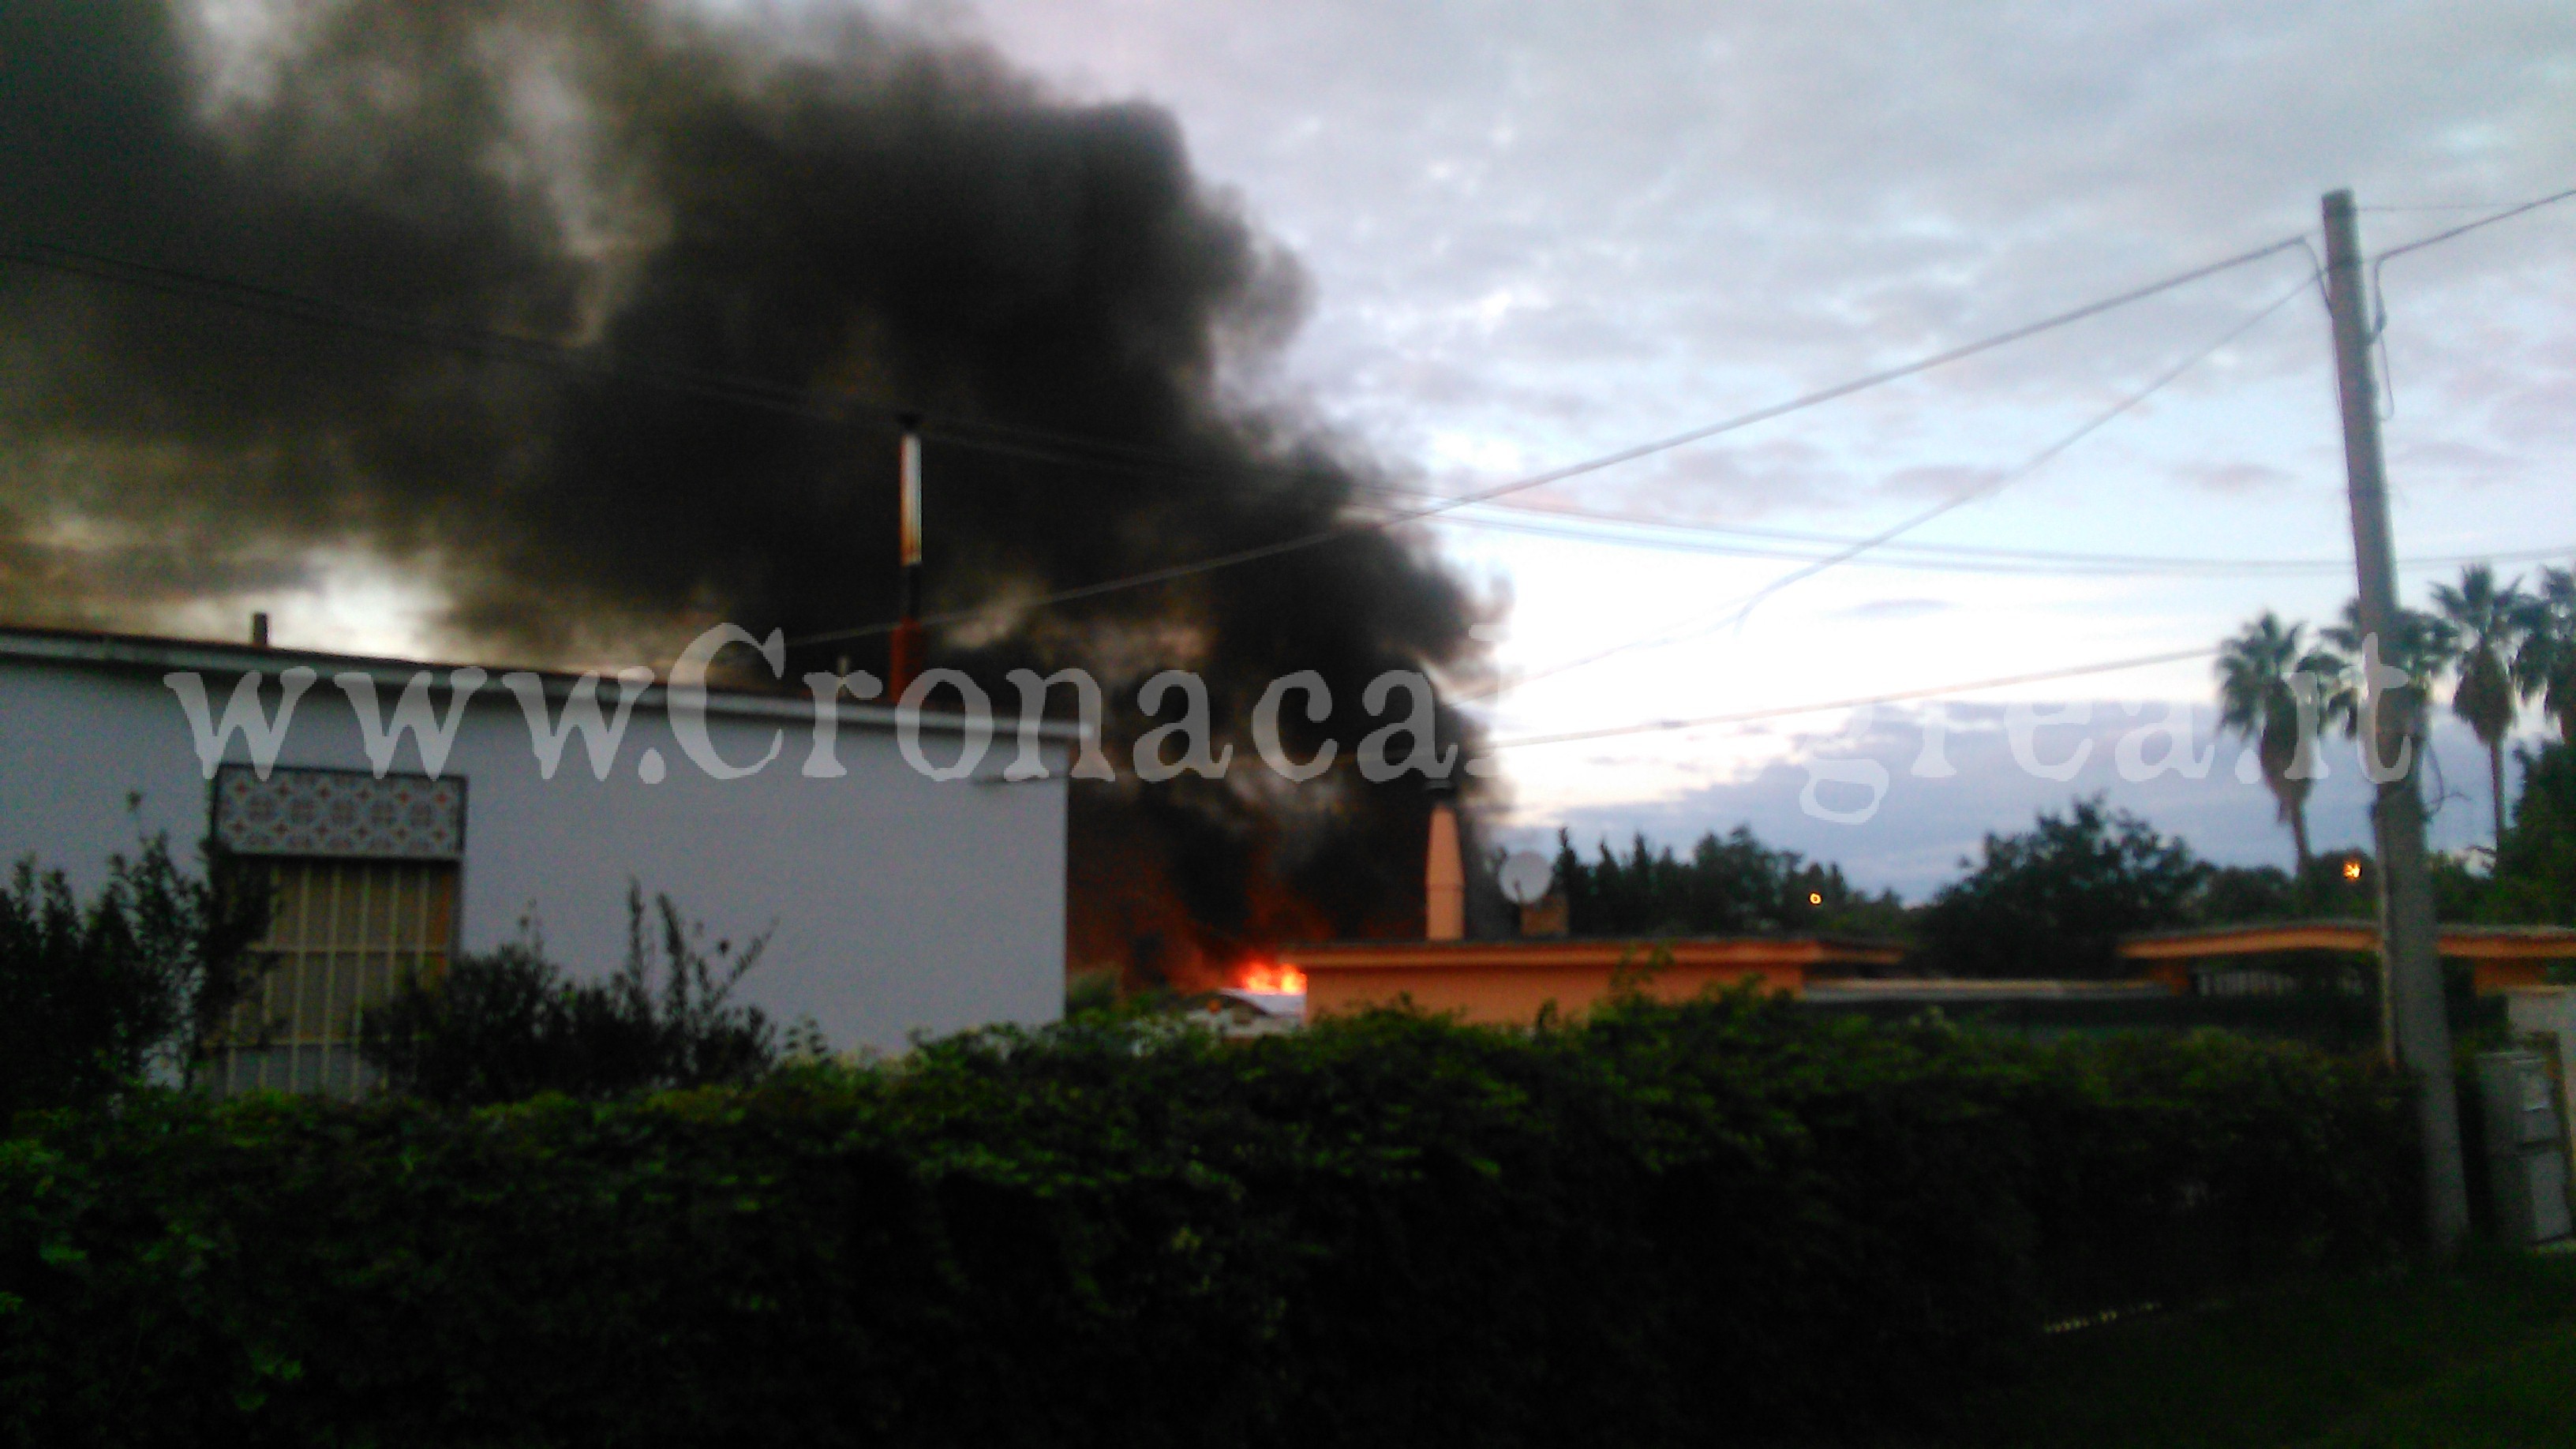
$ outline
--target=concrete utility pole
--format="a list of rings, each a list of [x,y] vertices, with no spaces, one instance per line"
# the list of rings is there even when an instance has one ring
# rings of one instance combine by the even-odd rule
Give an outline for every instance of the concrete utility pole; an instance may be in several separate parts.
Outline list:
[[[2374,812],[2380,851],[2380,918],[2382,955],[2399,1059],[2415,1080],[2421,1117],[2430,1246],[2437,1257],[2451,1257],[2467,1234],[2468,1209],[2451,1052],[2425,844],[2425,821],[2419,786],[2423,748],[2410,690],[2401,709],[2372,708],[2365,716],[2365,743],[2382,763]],[[2336,355],[2362,632],[2393,654],[2403,634],[2393,570],[2393,553],[2362,270],[2352,194],[2340,189],[2323,197],[2328,299]],[[2363,680],[2370,699],[2388,703],[2379,680]]]

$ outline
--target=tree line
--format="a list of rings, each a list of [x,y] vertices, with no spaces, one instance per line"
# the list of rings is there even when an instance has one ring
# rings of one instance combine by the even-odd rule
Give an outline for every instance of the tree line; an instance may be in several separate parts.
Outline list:
[[[1838,867],[1765,846],[1746,828],[1706,835],[1684,855],[1636,837],[1624,854],[1602,842],[1588,861],[1560,831],[1555,878],[1575,934],[1589,936],[1836,934],[1887,938],[1913,947],[1915,968],[1958,977],[2097,977],[2119,974],[2118,938],[2149,931],[2294,919],[2371,919],[2376,912],[2377,864],[2368,851],[2340,851],[2307,858],[2299,870],[2217,864],[2097,794],[2036,815],[2030,829],[1985,835],[1975,855],[1960,858],[1961,874],[1919,905],[1852,887]],[[2452,922],[2576,924],[2576,748],[2561,742],[2528,754],[2519,801],[2489,869],[2481,873],[2445,856],[2432,861],[2437,915]]]
[[[2377,641],[2380,661],[2403,671],[2409,682],[2390,692],[2411,732],[2420,732],[2422,710],[2445,678],[2451,683],[2450,705],[2487,751],[2494,846],[2501,851],[2509,822],[2503,750],[2525,703],[2536,703],[2557,726],[2562,744],[2576,742],[2576,571],[2546,566],[2528,591],[2518,579],[2499,584],[2491,565],[2466,567],[2457,584],[2435,584],[2431,611],[2403,609],[2391,637]],[[2312,859],[2305,819],[2314,731],[2338,728],[2349,738],[2362,727],[2364,637],[2357,600],[2347,602],[2339,622],[2315,631],[2265,610],[2223,644],[2218,662],[2221,727],[2251,742],[2283,824],[2291,831],[2298,870],[2304,877]]]

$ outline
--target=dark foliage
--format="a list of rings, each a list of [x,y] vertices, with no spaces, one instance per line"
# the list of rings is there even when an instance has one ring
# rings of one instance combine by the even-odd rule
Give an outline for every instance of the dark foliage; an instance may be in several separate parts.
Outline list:
[[[139,1084],[156,1071],[170,1081],[185,1081],[259,964],[251,948],[266,932],[269,899],[264,875],[208,845],[203,879],[190,877],[173,862],[166,837],[154,837],[133,857],[115,856],[100,894],[83,904],[60,869],[40,873],[32,860],[19,862],[0,898],[0,1124],[20,1110],[94,1104]]]
[[[1587,865],[1573,847],[1569,832],[1560,831],[1555,884],[1566,895],[1571,929],[1578,935],[1720,935],[1810,932],[1899,936],[1907,927],[1907,912],[1892,892],[1874,897],[1851,886],[1836,865],[1809,862],[1798,852],[1767,849],[1742,825],[1728,835],[1704,834],[1684,860],[1667,847],[1657,852],[1639,834],[1624,857],[1601,841],[1596,860]]]
[[[584,1099],[612,1097],[653,1089],[751,1082],[777,1063],[776,1033],[759,1009],[730,1002],[731,989],[754,967],[767,941],[764,935],[737,953],[721,942],[712,963],[701,946],[702,932],[685,922],[668,896],[657,896],[650,924],[639,890],[629,889],[629,951],[622,968],[602,982],[570,981],[534,941],[511,945],[486,955],[462,957],[435,979],[406,978],[385,1006],[369,1012],[363,1026],[363,1054],[392,1091],[447,1106],[474,1106],[522,1100],[550,1091]],[[661,985],[652,983],[655,944],[660,954]]]
[[[2362,851],[2336,851],[2314,858],[2303,880],[2275,866],[2210,866],[2186,907],[2191,924],[2222,925],[2289,919],[2367,919],[2376,915],[2376,863]]]
[[[2536,752],[2521,752],[2522,788],[2512,821],[2503,834],[2491,878],[2479,903],[2479,916],[2494,921],[2576,925],[2576,746],[2550,742]]]
[[[2051,1313],[2184,1296],[2252,1274],[2380,1259],[2406,1234],[2406,1106],[2393,1079],[2362,1065],[2221,1036],[2041,1050],[1947,1029],[1822,1022],[1786,1003],[1741,996],[1674,1007],[1627,1001],[1567,1029],[1518,1036],[1385,1012],[1246,1043],[1111,1018],[947,1039],[885,1069],[800,1068],[757,1085],[598,1105],[557,1098],[463,1115],[412,1102],[160,1101],[124,1114],[64,1115],[0,1149],[0,1435],[17,1444],[1035,1445],[1675,1445],[1853,1431],[1917,1418],[2009,1363]]]
[[[2160,837],[2142,818],[2107,808],[2098,796],[2075,801],[2064,816],[2040,812],[2032,830],[2015,836],[1986,835],[1982,858],[1965,878],[1939,891],[1923,916],[1921,931],[1934,965],[1951,974],[1967,977],[2092,977],[2119,974],[2116,939],[2126,934],[2190,924],[2192,903],[2210,870],[2180,841]]]
[[[2200,924],[2231,924],[2296,918],[2302,914],[2298,884],[2288,872],[2268,866],[2214,866],[2207,872],[2190,904],[2190,916]]]

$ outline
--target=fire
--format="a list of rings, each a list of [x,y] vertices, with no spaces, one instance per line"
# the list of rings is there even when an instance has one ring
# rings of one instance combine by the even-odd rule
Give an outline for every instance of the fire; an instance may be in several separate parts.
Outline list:
[[[1265,993],[1303,995],[1307,989],[1305,974],[1293,965],[1265,961],[1247,964],[1239,972],[1238,987],[1243,990]]]

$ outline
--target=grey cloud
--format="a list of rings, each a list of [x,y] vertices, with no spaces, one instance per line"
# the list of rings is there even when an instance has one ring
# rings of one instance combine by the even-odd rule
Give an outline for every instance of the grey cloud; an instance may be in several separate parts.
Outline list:
[[[1322,283],[1309,375],[1365,426],[1401,428],[1410,398],[1342,392],[1356,355],[1464,351],[1480,378],[1521,384],[1460,418],[1511,434],[1532,386],[1569,395],[1604,439],[1651,434],[2033,315],[2313,224],[2316,194],[2349,181],[2368,199],[2437,200],[2540,193],[2576,165],[2576,127],[2568,126],[2576,12],[2537,0],[2462,8],[2413,4],[2103,7],[2038,17],[2025,9],[1835,4],[1715,10],[1679,1],[1618,9],[1100,4],[993,9],[1014,49],[1109,89],[1138,85],[1179,104],[1200,150],[1296,238]],[[2129,385],[2297,278],[2287,260],[1925,381],[1921,396],[2003,404]],[[2438,389],[2454,368],[2514,365],[2538,340],[2497,351],[2464,338],[2444,302],[2475,281],[2466,254],[2424,253],[2392,286],[2404,333],[2399,375]],[[2249,337],[2229,378],[2311,373],[2322,359],[2312,317]],[[1512,287],[1546,296],[1547,305],[1488,335],[1458,325],[1464,303]],[[2552,252],[2529,236],[2496,241],[2477,266],[2529,278]],[[2375,240],[2419,233],[2414,218],[2372,216]]]

